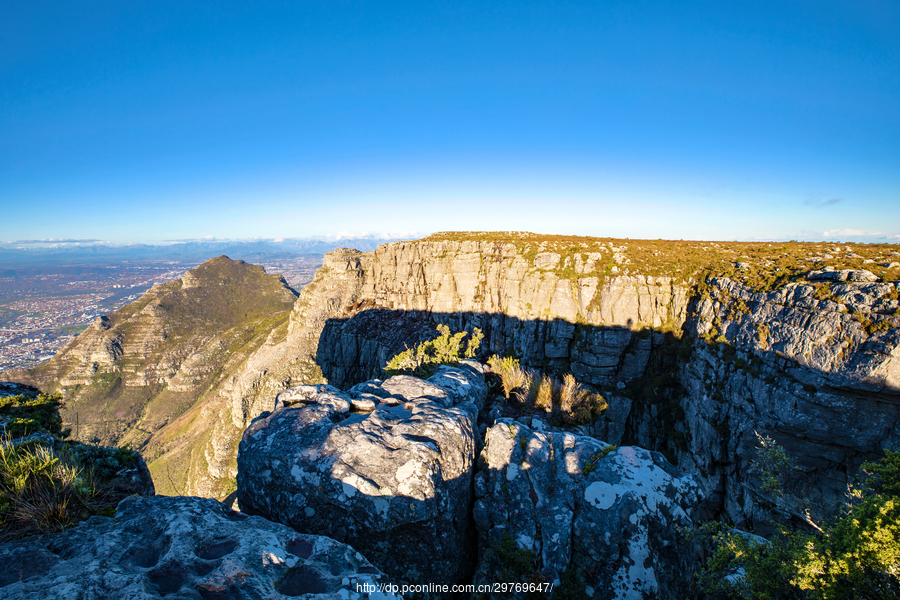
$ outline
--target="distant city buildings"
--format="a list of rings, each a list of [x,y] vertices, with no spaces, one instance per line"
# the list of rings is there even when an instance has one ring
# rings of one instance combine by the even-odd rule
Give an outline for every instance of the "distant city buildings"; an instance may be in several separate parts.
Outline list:
[[[89,268],[69,267],[40,269],[36,268],[17,270],[15,276],[0,278],[0,372],[16,368],[28,368],[47,360],[72,340],[98,317],[107,314],[136,299],[153,285],[179,278],[187,269],[195,267],[197,262],[160,261],[132,262],[125,264]],[[274,260],[256,261],[265,267],[267,272],[281,274],[292,288],[298,291],[313,278],[315,271],[321,263],[321,255],[306,255]]]

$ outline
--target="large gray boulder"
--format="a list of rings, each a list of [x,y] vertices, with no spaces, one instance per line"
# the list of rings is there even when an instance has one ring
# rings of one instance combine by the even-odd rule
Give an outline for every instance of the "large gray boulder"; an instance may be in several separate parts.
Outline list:
[[[635,447],[614,448],[593,438],[559,431],[538,431],[504,417],[488,430],[482,455],[483,464],[476,477],[476,500],[474,513],[479,539],[480,562],[476,576],[476,583],[489,583],[503,566],[498,550],[510,538],[520,550],[533,553],[544,580],[559,585],[565,571],[577,576],[587,597],[606,599],[675,598],[687,597],[691,584],[691,570],[681,568],[690,558],[679,543],[678,527],[691,525],[690,511],[700,498],[700,489],[690,475],[682,475],[658,453]],[[521,573],[522,580],[535,574]]]
[[[44,535],[0,545],[0,597],[7,599],[36,600],[103,599],[130,600],[160,598],[227,599],[332,598],[336,599],[361,598],[383,599],[395,597],[375,591],[382,575],[353,548],[325,537],[300,534],[283,525],[232,511],[213,499],[156,496],[147,498],[131,497],[121,502],[114,518],[95,517],[72,529],[56,535]]]
[[[415,583],[427,581],[452,584],[471,574],[474,561],[474,528],[470,518],[477,415],[487,390],[477,363],[453,367],[442,367],[427,382],[410,376],[394,376],[385,381],[368,381],[345,393],[330,386],[299,386],[280,393],[275,410],[254,421],[245,433],[239,449],[237,486],[240,509],[292,526],[299,531],[321,534],[349,543],[397,581]]]

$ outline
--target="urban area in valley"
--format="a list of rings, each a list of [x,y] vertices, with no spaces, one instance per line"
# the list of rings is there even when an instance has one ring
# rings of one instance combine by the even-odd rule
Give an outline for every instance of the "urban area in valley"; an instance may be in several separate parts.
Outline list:
[[[16,368],[27,368],[49,359],[100,316],[109,313],[134,300],[153,285],[181,277],[185,271],[198,265],[199,261],[155,260],[134,261],[100,264],[15,268],[0,268],[0,372]],[[292,288],[298,291],[311,280],[322,259],[321,255],[301,255],[248,261],[263,265],[268,273],[280,273]]]

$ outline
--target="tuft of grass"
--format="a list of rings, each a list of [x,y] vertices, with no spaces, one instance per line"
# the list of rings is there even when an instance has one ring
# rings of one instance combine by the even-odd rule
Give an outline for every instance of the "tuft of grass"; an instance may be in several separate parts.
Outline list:
[[[138,454],[128,449],[109,448],[62,442],[51,444],[41,441],[17,442],[5,436],[0,442],[0,543],[36,534],[56,533],[94,515],[112,515],[120,500],[132,493],[127,484],[120,486],[117,479],[121,469],[133,466],[138,459]]]
[[[534,401],[534,408],[547,412],[551,412],[553,407],[554,386],[553,382],[549,376],[545,374],[540,377],[539,383],[537,385],[537,390]],[[536,377],[533,381],[538,381]]]
[[[111,515],[120,500],[135,491],[132,484],[120,477],[123,470],[134,467],[140,459],[139,454],[129,449],[93,446],[61,440],[68,432],[62,430],[58,410],[61,403],[58,395],[37,394],[0,397],[0,543],[35,534],[55,533],[95,514]],[[25,440],[25,436],[37,433],[44,435]]]
[[[499,376],[504,395],[508,400],[512,399],[529,408],[551,413],[564,425],[575,425],[589,423],[595,415],[605,410],[608,406],[603,397],[586,389],[570,374],[566,374],[561,383],[547,375],[521,367],[518,360],[509,357],[501,358],[495,355],[488,360],[488,364],[493,372]]]
[[[494,372],[499,375],[504,395],[506,399],[510,399],[513,392],[526,386],[527,374],[525,370],[520,367],[518,360],[511,357],[507,357],[501,358],[495,355],[489,359],[488,364]]]
[[[16,444],[7,439],[0,442],[0,541],[8,541],[33,534],[57,532],[97,511],[89,502],[93,486],[89,477],[67,457],[61,456],[50,448],[41,444]]]

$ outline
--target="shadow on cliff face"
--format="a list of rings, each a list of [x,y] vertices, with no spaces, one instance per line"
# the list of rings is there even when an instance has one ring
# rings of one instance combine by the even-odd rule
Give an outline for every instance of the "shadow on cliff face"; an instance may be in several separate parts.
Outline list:
[[[485,336],[479,354],[483,360],[493,354],[518,357],[523,365],[553,373],[571,373],[581,381],[596,386],[610,386],[637,378],[644,373],[653,345],[650,330],[633,330],[627,326],[595,326],[571,323],[563,319],[525,320],[499,313],[495,314],[466,312],[452,313],[430,313],[419,311],[401,311],[375,308],[358,312],[350,317],[328,319],[319,340],[316,361],[331,384],[341,388],[348,387],[369,379],[385,377],[383,367],[392,356],[408,348],[414,348],[421,342],[436,337],[436,324],[444,324],[454,331],[481,329]]]
[[[765,532],[772,531],[771,519],[805,527],[804,511],[809,508],[815,519],[825,518],[840,505],[862,462],[877,458],[884,448],[900,448],[900,391],[882,387],[868,378],[855,383],[801,364],[775,350],[746,349],[685,333],[696,328],[696,317],[690,317],[682,330],[633,329],[629,326],[597,326],[558,319],[525,320],[499,313],[402,311],[372,308],[327,321],[319,339],[316,361],[331,384],[344,388],[368,379],[385,377],[383,366],[395,354],[436,336],[435,325],[445,324],[455,331],[481,329],[485,335],[479,355],[483,359],[493,354],[517,356],[523,365],[553,373],[572,373],[580,381],[597,387],[605,396],[610,408],[584,432],[614,444],[633,444],[662,452],[671,462],[700,476],[707,493],[702,512],[707,516],[725,513],[735,524]],[[757,464],[758,434],[773,438],[795,459],[792,468],[780,474],[785,496],[763,493]]]

